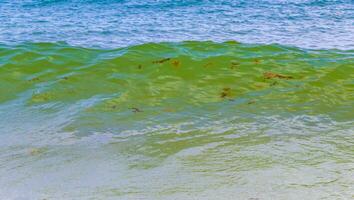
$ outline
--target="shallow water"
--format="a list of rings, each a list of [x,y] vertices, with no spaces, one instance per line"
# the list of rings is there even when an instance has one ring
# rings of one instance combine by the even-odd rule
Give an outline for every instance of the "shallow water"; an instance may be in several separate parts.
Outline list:
[[[184,199],[192,197],[200,199],[228,199],[237,194],[237,199],[257,198],[262,199],[316,199],[351,198],[353,194],[353,74],[348,72],[353,70],[354,62],[353,51],[325,50],[311,50],[275,45],[249,45],[231,41],[226,43],[195,42],[148,44],[112,50],[86,49],[59,43],[31,43],[14,46],[1,45],[0,92],[1,133],[0,152],[1,195],[10,197],[51,198],[69,198],[172,199]]]
[[[130,1],[1,1],[0,10],[0,199],[219,199],[354,199],[354,104],[354,60],[352,19],[353,3],[349,1],[313,1],[275,2],[259,1],[253,4],[241,1],[230,3],[218,1],[149,1],[142,3]],[[274,15],[272,8],[285,12],[287,15]],[[241,27],[247,27],[245,32],[236,32]],[[180,41],[187,40],[212,40],[211,41]],[[337,12],[338,18],[332,17]]]

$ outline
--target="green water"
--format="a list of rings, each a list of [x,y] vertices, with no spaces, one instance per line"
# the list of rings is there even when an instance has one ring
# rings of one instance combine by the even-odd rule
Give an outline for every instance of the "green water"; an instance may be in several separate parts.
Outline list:
[[[354,155],[353,130],[354,104],[354,50],[311,50],[279,45],[244,44],[233,41],[221,43],[192,41],[177,43],[153,43],[117,49],[90,49],[70,46],[64,43],[30,43],[14,46],[0,45],[0,159],[1,193],[18,198],[18,190],[34,199],[46,198],[141,199],[246,199],[252,198],[267,199],[353,199]]]

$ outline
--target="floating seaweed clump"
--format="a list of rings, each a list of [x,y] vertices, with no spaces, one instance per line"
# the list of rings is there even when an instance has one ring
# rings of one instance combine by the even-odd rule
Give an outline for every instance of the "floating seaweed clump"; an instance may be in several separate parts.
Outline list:
[[[173,66],[175,67],[179,67],[180,65],[180,61],[178,60],[174,60],[172,63]]]
[[[255,59],[254,62],[256,64],[260,64],[262,62],[258,59]]]
[[[231,97],[231,88],[223,88],[221,93],[220,94],[221,99],[222,98],[226,98]]]
[[[275,78],[284,79],[291,79],[294,77],[290,76],[284,75],[271,72],[265,72],[263,75],[265,79],[271,79]]]
[[[135,113],[140,112],[144,112],[138,108],[134,107],[133,107],[129,109],[133,110],[131,111]]]
[[[163,59],[154,61],[151,63],[157,64],[161,64],[170,60],[172,59],[170,58],[165,58]]]
[[[27,81],[31,82],[35,82],[40,80],[39,77],[34,77],[36,78],[33,78]]]
[[[241,64],[235,61],[232,61],[231,64],[230,68],[233,69],[237,68],[237,67]]]

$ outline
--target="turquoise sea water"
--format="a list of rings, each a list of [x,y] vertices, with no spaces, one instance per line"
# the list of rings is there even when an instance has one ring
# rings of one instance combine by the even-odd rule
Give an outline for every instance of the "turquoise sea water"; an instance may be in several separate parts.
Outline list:
[[[354,52],[353,1],[135,1],[0,1],[0,199],[221,199],[354,199]]]

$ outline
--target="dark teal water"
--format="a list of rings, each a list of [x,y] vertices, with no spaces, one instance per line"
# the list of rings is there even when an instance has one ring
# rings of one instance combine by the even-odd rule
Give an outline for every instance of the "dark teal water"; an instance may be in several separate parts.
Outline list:
[[[353,1],[149,1],[115,1],[111,0],[93,1],[66,0],[58,1],[0,1],[0,199],[42,200],[61,199],[167,199],[175,200],[198,199],[205,200],[273,200],[354,199],[354,54]]]

